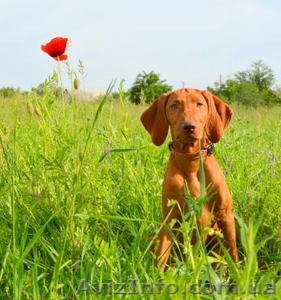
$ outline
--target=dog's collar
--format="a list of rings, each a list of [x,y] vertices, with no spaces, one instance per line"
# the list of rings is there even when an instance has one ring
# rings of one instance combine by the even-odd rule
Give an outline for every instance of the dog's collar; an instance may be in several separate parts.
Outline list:
[[[199,158],[199,154],[201,153],[202,157],[208,156],[212,155],[215,151],[215,145],[212,143],[210,143],[204,147],[204,148],[199,151],[195,153],[187,153],[176,151],[173,147],[173,143],[171,142],[169,142],[168,147],[172,154],[175,156],[187,158],[194,160]]]

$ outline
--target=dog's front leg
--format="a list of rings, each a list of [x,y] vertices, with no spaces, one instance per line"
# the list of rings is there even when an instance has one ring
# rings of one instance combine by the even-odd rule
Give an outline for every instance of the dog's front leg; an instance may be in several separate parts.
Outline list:
[[[184,179],[182,175],[177,172],[175,172],[173,168],[171,168],[169,163],[166,173],[163,184],[162,195],[162,227],[158,235],[158,240],[159,244],[156,252],[157,258],[157,266],[163,271],[164,271],[168,263],[173,243],[173,239],[177,234],[176,228],[177,228],[182,219],[182,217],[186,208],[184,188]]]
[[[234,262],[238,262],[239,260],[236,243],[236,237],[235,222],[234,217],[231,211],[230,211],[226,214],[224,214],[218,222],[219,227],[222,231],[224,236],[224,246],[228,251]]]
[[[169,200],[163,201],[164,205],[163,211],[162,226],[158,235],[158,242],[159,244],[156,252],[157,260],[157,265],[163,272],[168,264],[168,262],[172,247],[173,247],[174,239],[178,234],[177,229],[182,218],[182,213],[177,200],[173,204],[173,200],[171,205],[172,206],[168,205]]]
[[[157,249],[156,256],[157,254],[157,266],[163,271],[164,271],[167,265],[168,260],[170,256],[172,245],[172,237],[167,230],[163,227],[160,231],[158,236],[159,238],[159,245]]]

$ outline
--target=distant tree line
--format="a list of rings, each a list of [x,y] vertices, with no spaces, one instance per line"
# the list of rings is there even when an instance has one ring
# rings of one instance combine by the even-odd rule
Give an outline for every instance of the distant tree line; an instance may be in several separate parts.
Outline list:
[[[221,80],[215,82],[213,87],[207,87],[208,90],[219,97],[223,100],[230,103],[238,103],[248,106],[250,106],[281,104],[281,89],[277,90],[273,90],[273,85],[275,81],[275,77],[272,69],[261,61],[252,62],[251,69],[239,72],[238,72],[224,82]],[[162,94],[171,91],[173,87],[166,82],[166,80],[161,80],[160,75],[153,71],[147,72],[143,71],[138,74],[132,86],[128,91],[124,93],[132,103],[137,104],[145,103],[149,104],[152,102]],[[43,94],[44,90],[47,90],[48,94],[52,91],[56,92],[57,88],[56,79],[53,75],[53,77],[41,84],[35,89],[39,96]],[[4,87],[0,89],[0,98],[12,98],[18,95],[27,93],[11,87]],[[112,97],[118,97],[118,93],[114,93]]]
[[[266,65],[261,61],[253,62],[249,70],[239,72],[233,75],[233,78],[228,79],[224,82],[219,81],[214,83],[214,87],[207,87],[208,90],[222,99],[227,102],[237,102],[249,106],[281,104],[281,95],[280,91],[273,91],[272,89],[275,79],[272,69]],[[172,90],[172,86],[168,85],[165,80],[160,80],[160,75],[152,71],[148,73],[142,71],[142,73],[138,74],[134,83],[131,89],[129,89],[128,94],[130,101],[136,104],[145,103],[150,103],[163,93],[168,92]]]
[[[244,71],[239,72],[233,75],[233,78],[228,79],[224,82],[215,82],[213,87],[206,88],[211,92],[227,102],[233,102],[240,103],[244,105],[253,106],[264,105],[281,104],[280,92],[276,91],[272,91],[272,87],[275,81],[273,70],[269,66],[265,65],[262,61],[258,61],[251,64],[251,69]]]

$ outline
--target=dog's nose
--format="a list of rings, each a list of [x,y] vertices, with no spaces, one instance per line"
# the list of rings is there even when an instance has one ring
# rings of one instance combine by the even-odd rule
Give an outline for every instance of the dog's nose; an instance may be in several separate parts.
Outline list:
[[[182,126],[183,130],[188,132],[192,132],[196,129],[196,125],[192,122],[183,122]]]

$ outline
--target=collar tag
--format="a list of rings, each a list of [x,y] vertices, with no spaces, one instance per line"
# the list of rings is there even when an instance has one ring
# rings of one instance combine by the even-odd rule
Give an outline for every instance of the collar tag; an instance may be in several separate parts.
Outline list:
[[[214,153],[215,151],[215,145],[212,143],[208,145],[203,149],[207,150],[207,154],[208,156]]]

